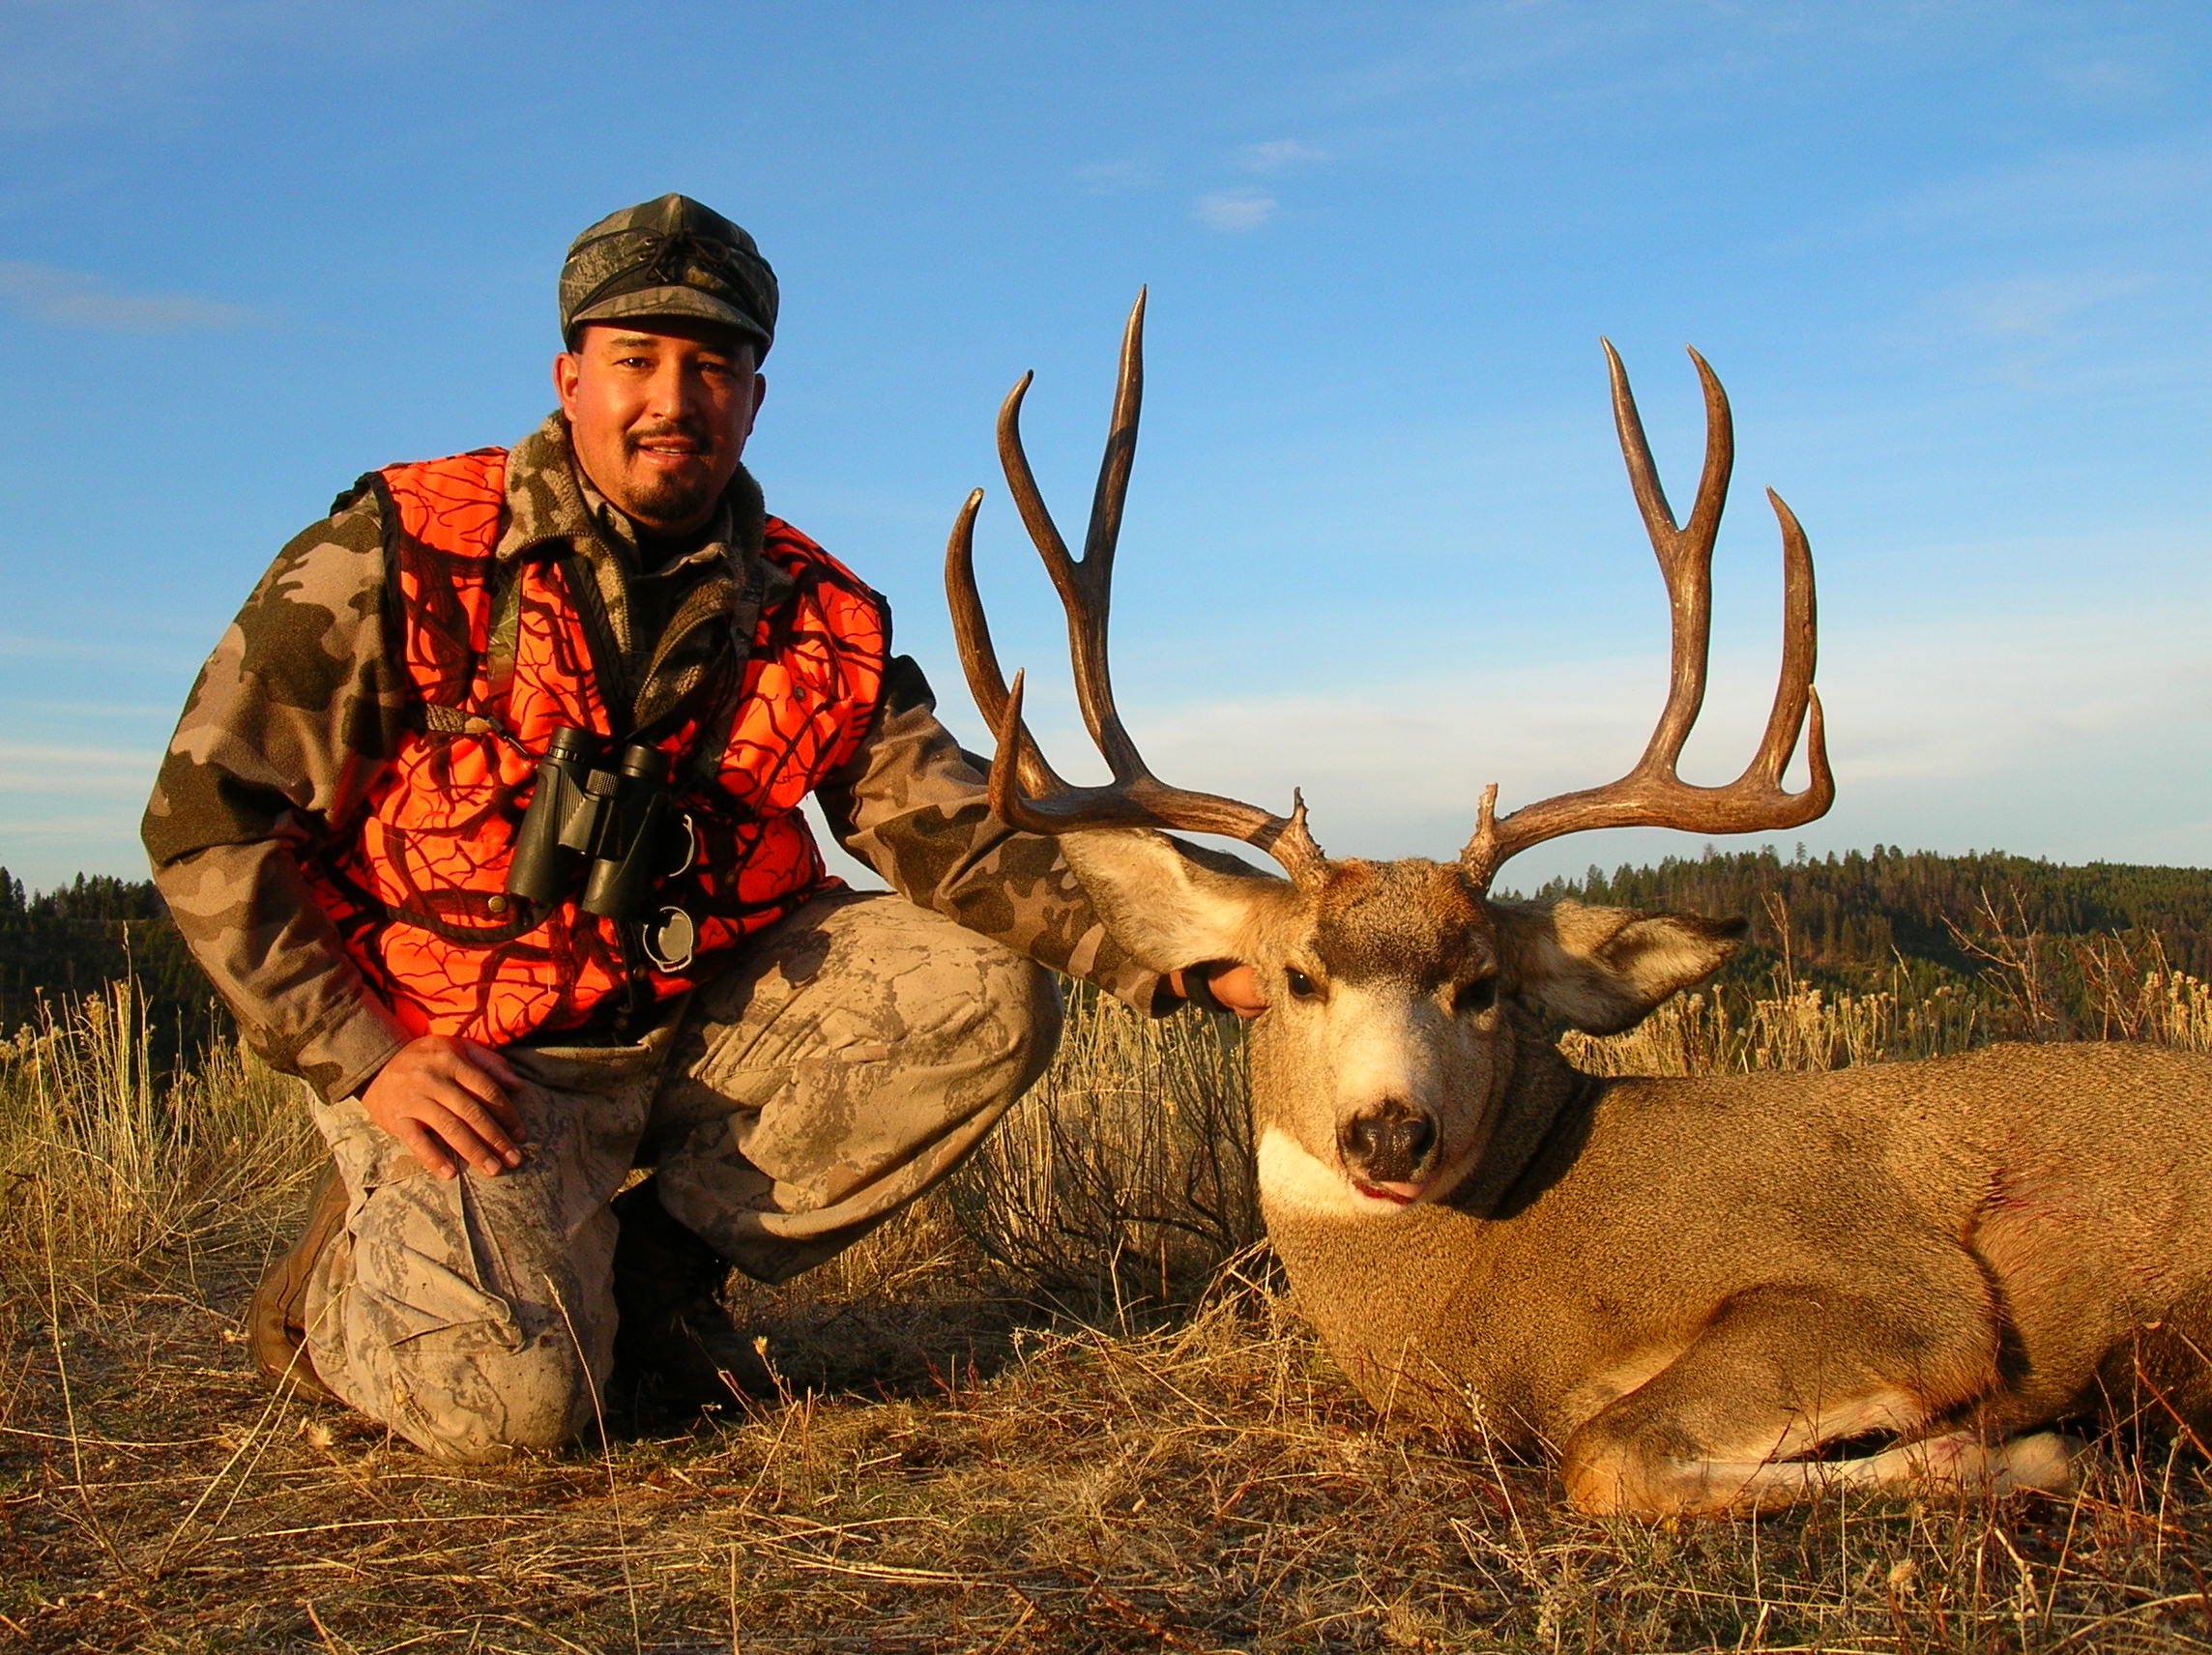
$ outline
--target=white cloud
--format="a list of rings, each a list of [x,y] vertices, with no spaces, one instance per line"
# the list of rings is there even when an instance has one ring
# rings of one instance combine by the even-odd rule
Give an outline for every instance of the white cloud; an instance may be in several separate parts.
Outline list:
[[[24,636],[0,633],[0,660],[80,662],[106,665],[132,673],[148,671],[170,673],[194,671],[207,654],[205,641],[196,638],[189,643],[150,641],[144,634],[137,633],[96,639]],[[0,701],[0,727],[5,727],[9,707],[25,703]],[[219,629],[219,620],[211,624]]]
[[[1278,204],[1274,197],[1257,189],[1242,189],[1211,192],[1199,198],[1193,205],[1193,217],[1208,228],[1226,233],[1245,233],[1257,229],[1273,217]]]
[[[1839,798],[1831,817],[1777,838],[1841,848],[1884,843],[1949,851],[1994,848],[2076,861],[2095,859],[2212,863],[2212,843],[2199,830],[2212,814],[2212,661],[2200,644],[2212,619],[2200,602],[2178,601],[2169,609],[2019,618],[1944,617],[1826,635],[1819,678]],[[1371,682],[1332,694],[1130,710],[1130,726],[1154,771],[1173,784],[1229,794],[1280,812],[1302,786],[1320,841],[1335,855],[1450,857],[1470,829],[1483,785],[1499,781],[1500,811],[1621,775],[1643,751],[1665,692],[1666,660],[1658,653],[1522,669],[1479,668],[1397,682]],[[1681,768],[1686,780],[1710,785],[1734,777],[1756,747],[1773,691],[1776,658],[1769,646],[1716,652],[1707,705]],[[1700,840],[1645,829],[1572,838],[1513,864],[1521,889],[1586,864],[1695,853]],[[1078,725],[1042,708],[1032,722],[1062,773],[1085,782],[1098,767]]]
[[[1244,146],[1238,153],[1239,163],[1248,170],[1259,172],[1273,172],[1293,165],[1324,161],[1331,159],[1325,151],[1295,139],[1284,138]]]
[[[0,8],[0,124],[33,128],[50,127],[100,116],[114,102],[138,101],[150,88],[175,77],[198,31],[189,8],[172,0],[14,0]]]
[[[0,713],[25,712],[43,717],[51,716],[141,720],[175,717],[178,709],[166,703],[138,703],[76,700],[25,699],[12,702],[0,702]]]
[[[0,0],[0,128],[47,129],[141,118],[147,109],[207,97],[257,52],[306,47],[356,65],[364,57],[420,50],[496,15],[510,0],[349,0],[342,6],[315,0]]]
[[[2057,85],[2085,100],[2111,102],[2139,102],[2164,96],[2168,89],[2168,79],[2146,59],[2126,59],[2110,56],[2087,58],[2067,52],[2049,68],[2050,76]]]
[[[0,261],[0,304],[26,317],[49,324],[122,333],[165,334],[231,329],[253,319],[250,310],[235,305],[186,295],[132,294],[117,291],[104,277],[53,266],[20,261]]]
[[[2080,235],[2093,226],[2153,223],[2163,216],[2195,214],[2212,178],[2212,142],[2200,130],[2141,144],[2050,153],[2024,164],[1956,176],[1910,191],[1855,216],[1848,216],[1781,244],[1783,250],[1795,251],[1905,235],[1980,233],[2030,240]]]
[[[1965,285],[1941,296],[1935,304],[1939,313],[1963,321],[1978,333],[2000,337],[2050,338],[2059,334],[2066,323],[2111,300],[2137,295],[2153,284],[2147,276],[2115,274],[2086,274],[2070,276],[2025,276]]]
[[[160,742],[150,749],[120,747],[97,747],[0,740],[0,777],[13,787],[44,770],[75,773],[99,773],[123,769],[140,769],[151,774],[150,767],[160,764]]]
[[[1126,160],[1091,163],[1078,169],[1076,176],[1087,191],[1095,194],[1116,194],[1139,192],[1156,188],[1161,181],[1157,169],[1148,163]]]

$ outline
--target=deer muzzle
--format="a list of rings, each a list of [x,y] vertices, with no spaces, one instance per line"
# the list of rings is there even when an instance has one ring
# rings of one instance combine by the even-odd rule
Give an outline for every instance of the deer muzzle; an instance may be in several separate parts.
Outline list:
[[[1432,1180],[1437,1167],[1439,1136],[1436,1120],[1428,1112],[1395,1097],[1362,1109],[1342,1121],[1338,1133],[1338,1150],[1348,1177],[1363,1197],[1406,1205],[1417,1198]]]

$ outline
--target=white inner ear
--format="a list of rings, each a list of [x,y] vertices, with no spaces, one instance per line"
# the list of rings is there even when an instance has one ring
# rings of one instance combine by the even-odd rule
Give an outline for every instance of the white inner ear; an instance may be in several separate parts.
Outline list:
[[[1609,1033],[1627,1029],[1672,994],[1718,971],[1734,947],[1732,939],[1717,935],[1711,923],[1690,916],[1638,914],[1562,900],[1547,909],[1521,905],[1494,904],[1493,916],[1502,940],[1517,958],[1522,995],[1586,1032]]]
[[[1147,968],[1163,973],[1212,959],[1252,960],[1259,954],[1270,921],[1295,905],[1295,893],[1288,882],[1256,869],[1240,875],[1221,871],[1195,860],[1166,835],[1142,828],[1091,829],[1063,834],[1060,849],[1117,941]]]
[[[1637,996],[1655,1002],[1711,974],[1727,962],[1733,945],[1719,941],[1696,922],[1672,915],[1654,915],[1640,919],[1619,933],[1612,951],[1624,956],[1621,968]]]
[[[1570,954],[1548,933],[1526,938],[1521,952],[1522,995],[1578,1029],[1592,1031],[1611,1027],[1633,1011],[1627,997],[1589,962]]]

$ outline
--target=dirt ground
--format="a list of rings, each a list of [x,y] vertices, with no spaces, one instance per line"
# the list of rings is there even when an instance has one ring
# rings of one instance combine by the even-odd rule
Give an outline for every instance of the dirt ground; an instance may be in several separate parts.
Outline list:
[[[1789,1518],[1652,1529],[1564,1515],[1545,1467],[1382,1430],[1290,1317],[1257,1259],[1193,1311],[1150,1331],[978,1295],[973,1269],[826,1297],[796,1288],[746,1302],[794,1395],[689,1423],[613,1422],[603,1444],[494,1469],[444,1467],[341,1410],[272,1398],[251,1376],[237,1325],[251,1268],[206,1263],[91,1317],[13,1306],[0,1382],[0,1645],[57,1651],[552,1651],[1721,1650],[2185,1650],[2212,1646],[2212,1489],[2203,1461],[2168,1445],[2104,1440],[2083,1494],[1986,1507],[1826,1500]]]

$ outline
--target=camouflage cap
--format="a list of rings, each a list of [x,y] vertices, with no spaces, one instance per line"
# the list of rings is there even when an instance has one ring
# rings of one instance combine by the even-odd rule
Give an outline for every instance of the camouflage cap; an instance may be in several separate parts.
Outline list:
[[[691,198],[674,192],[606,217],[584,231],[569,247],[558,287],[563,338],[572,350],[583,323],[638,318],[696,318],[734,327],[755,342],[758,356],[765,357],[772,339],[778,305],[776,278],[748,232]]]

